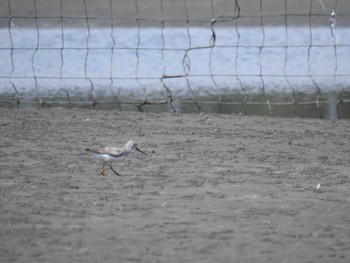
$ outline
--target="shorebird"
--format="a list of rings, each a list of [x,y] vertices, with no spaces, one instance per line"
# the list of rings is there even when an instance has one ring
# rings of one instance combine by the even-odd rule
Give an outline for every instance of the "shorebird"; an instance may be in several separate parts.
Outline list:
[[[105,164],[108,162],[110,165],[111,170],[117,175],[120,176],[120,174],[116,171],[114,169],[111,162],[121,160],[125,158],[131,153],[135,150],[139,151],[143,154],[147,155],[147,154],[139,149],[134,141],[130,140],[123,146],[125,147],[106,147],[102,149],[87,149],[85,150],[95,154],[95,157],[102,160],[102,165],[100,173],[100,175],[105,176]]]

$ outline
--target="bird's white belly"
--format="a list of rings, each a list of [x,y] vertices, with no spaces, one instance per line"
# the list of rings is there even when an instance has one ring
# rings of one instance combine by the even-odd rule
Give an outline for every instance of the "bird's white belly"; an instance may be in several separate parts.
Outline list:
[[[122,155],[118,157],[109,155],[110,154],[95,154],[95,157],[102,160],[107,161],[114,161],[121,160],[125,158],[125,155]]]

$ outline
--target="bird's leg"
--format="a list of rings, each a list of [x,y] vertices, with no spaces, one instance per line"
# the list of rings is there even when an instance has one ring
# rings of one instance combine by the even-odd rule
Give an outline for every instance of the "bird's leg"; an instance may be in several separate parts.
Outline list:
[[[102,167],[100,172],[100,176],[105,176],[105,172],[104,168],[106,161],[103,161],[102,163]]]
[[[116,171],[114,170],[111,163],[110,162],[110,167],[113,172],[117,175],[120,176],[120,174]]]

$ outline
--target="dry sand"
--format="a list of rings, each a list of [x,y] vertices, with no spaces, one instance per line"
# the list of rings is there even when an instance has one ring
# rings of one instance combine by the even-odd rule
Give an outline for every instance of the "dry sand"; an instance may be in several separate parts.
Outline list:
[[[233,262],[350,262],[350,179],[350,121],[344,120],[335,122],[310,119],[287,119],[268,117],[252,117],[232,115],[189,115],[83,110],[54,109],[0,109],[1,174],[0,181],[0,254],[1,262]],[[114,164],[114,168],[124,176],[118,177],[108,169],[105,177],[98,175],[99,163],[83,150],[87,147],[124,144],[129,138],[137,141],[140,148],[147,152],[148,156],[136,153],[125,160]]]

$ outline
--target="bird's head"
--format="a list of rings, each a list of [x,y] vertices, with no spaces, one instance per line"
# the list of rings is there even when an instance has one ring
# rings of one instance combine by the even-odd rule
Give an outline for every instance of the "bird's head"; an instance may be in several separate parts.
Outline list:
[[[125,147],[124,145],[125,150],[130,151],[134,151],[135,149],[143,154],[147,155],[147,154],[138,148],[136,143],[132,140],[129,140],[125,145]]]

